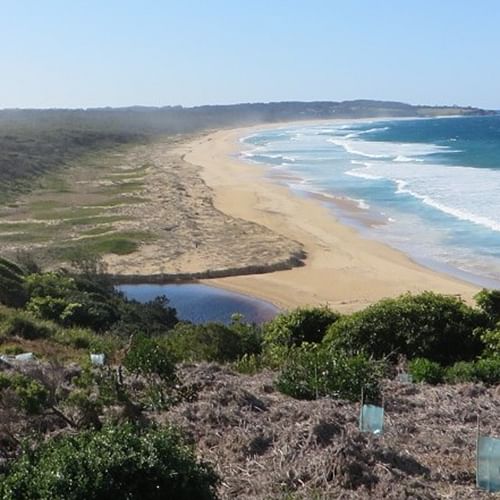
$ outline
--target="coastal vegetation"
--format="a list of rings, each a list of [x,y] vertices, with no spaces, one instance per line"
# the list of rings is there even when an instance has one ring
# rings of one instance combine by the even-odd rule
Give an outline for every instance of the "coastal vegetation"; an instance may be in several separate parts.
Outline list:
[[[374,402],[382,401],[400,373],[410,373],[415,383],[447,388],[472,384],[482,393],[500,386],[500,341],[498,291],[484,290],[477,295],[477,306],[466,305],[459,298],[427,293],[383,300],[359,312],[342,316],[326,307],[302,308],[280,314],[265,325],[249,324],[237,314],[229,325],[212,324],[194,325],[179,321],[165,296],[143,304],[128,299],[118,292],[98,259],[79,259],[72,269],[44,271],[26,254],[18,263],[0,259],[0,490],[2,498],[100,498],[118,491],[127,492],[128,498],[162,498],[169,493],[177,498],[217,498],[229,471],[217,463],[209,463],[193,447],[193,427],[181,423],[187,418],[198,426],[228,426],[232,418],[256,419],[250,415],[266,411],[268,403],[246,391],[233,395],[217,383],[217,377],[243,377],[241,381],[264,380],[267,393],[282,394],[283,403],[332,401],[346,409],[363,399]],[[261,436],[243,446],[248,457],[265,453],[279,437],[270,438],[263,427]],[[321,483],[326,488],[356,490],[362,486],[351,477],[343,484],[337,472]],[[219,408],[209,409],[200,402],[207,383],[218,388]],[[219,414],[236,397],[241,404],[240,417]],[[322,422],[324,438],[328,444],[339,431],[336,424]],[[350,430],[351,447],[368,450],[370,446]],[[300,482],[290,482],[281,492],[301,492]],[[90,355],[102,355],[104,364],[92,364]],[[474,487],[471,477],[461,479],[462,487]],[[365,493],[376,487],[367,479]],[[251,413],[241,413],[243,406]]]

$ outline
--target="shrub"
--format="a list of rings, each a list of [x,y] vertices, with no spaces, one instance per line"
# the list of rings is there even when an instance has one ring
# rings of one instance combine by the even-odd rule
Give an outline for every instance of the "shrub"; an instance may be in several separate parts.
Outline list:
[[[327,396],[355,401],[359,400],[363,389],[368,399],[378,398],[380,391],[380,384],[384,371],[384,367],[382,363],[369,360],[362,355],[350,357],[338,352],[334,353],[317,345],[304,344],[289,350],[289,359],[280,372],[276,382],[277,389],[297,399],[312,399],[322,396]]]
[[[498,329],[492,330],[486,330],[482,333],[481,338],[485,345],[484,354],[488,356],[500,356],[500,329],[496,328]]]
[[[490,357],[481,359],[475,362],[459,362],[446,369],[445,376],[445,380],[450,383],[477,382],[482,382],[487,385],[495,385],[500,384],[500,357]]]
[[[55,341],[63,345],[67,345],[77,349],[84,349],[96,353],[104,353],[108,356],[112,355],[120,346],[120,341],[121,340],[110,334],[102,335],[97,334],[89,329],[79,328],[59,328],[54,337]]]
[[[41,445],[33,452],[27,450],[9,468],[6,474],[0,477],[0,497],[6,500],[24,498],[42,498],[60,500],[123,498],[132,500],[147,499],[207,500],[216,498],[217,476],[209,465],[197,461],[192,450],[187,447],[178,433],[168,428],[141,431],[129,425],[106,427],[99,431],[83,431],[77,435],[54,438]]]
[[[46,388],[38,381],[21,374],[8,375],[0,373],[0,392],[6,390],[11,390],[18,398],[20,408],[29,414],[38,414],[44,409],[47,403],[49,394]]]
[[[112,292],[104,288],[97,283],[92,285],[88,280],[74,278],[63,273],[50,272],[42,274],[31,274],[26,280],[31,299],[26,307],[29,311],[41,318],[55,321],[66,326],[75,325],[88,327],[98,330],[103,330],[108,328],[119,319],[119,315]],[[82,289],[77,288],[82,285]]]
[[[314,307],[312,308],[298,308],[292,311],[280,314],[267,324],[264,329],[264,349],[269,360],[277,364],[286,357],[286,353],[289,348],[296,346],[300,346],[303,342],[312,343],[316,343],[321,342],[329,326],[336,322],[339,319],[340,315],[326,307]]]
[[[452,384],[468,382],[475,381],[475,364],[472,362],[466,362],[462,361],[457,363],[445,369],[444,377],[445,381]]]
[[[487,314],[490,319],[492,325],[493,325],[500,321],[500,290],[490,290],[484,289],[477,293],[474,298],[479,307]]]
[[[144,336],[139,336],[134,339],[130,348],[123,362],[124,366],[132,373],[150,378],[157,376],[164,382],[174,383],[175,379],[175,365],[167,348],[159,343],[155,340]]]
[[[26,277],[27,289],[30,297],[43,297],[64,298],[77,290],[74,279],[65,273],[59,272],[49,272],[45,273],[38,273],[32,274]]]
[[[264,367],[264,362],[261,355],[255,354],[245,354],[231,365],[234,370],[240,373],[245,374],[251,375],[260,372]]]
[[[416,358],[409,363],[409,371],[415,382],[425,382],[431,384],[437,384],[442,382],[445,374],[444,368],[438,363],[432,361],[424,358]]]
[[[364,353],[379,358],[396,354],[403,354],[409,359],[421,357],[446,365],[456,361],[473,359],[481,353],[484,346],[475,329],[486,324],[485,314],[468,306],[456,298],[426,292],[419,295],[406,294],[396,299],[385,299],[359,312],[343,317],[329,328],[324,342],[336,349],[341,349],[350,354]]]
[[[495,357],[493,358],[486,358],[478,360],[475,364],[474,369],[474,374],[476,379],[488,385],[495,385],[500,384],[500,357]]]
[[[125,300],[120,294],[119,307],[120,320],[113,326],[113,331],[122,336],[128,336],[132,334],[143,333],[150,335],[154,335],[163,333],[174,327],[178,322],[177,313],[175,308],[170,307],[168,299],[164,296],[158,297],[151,301],[144,303],[140,303],[133,300]]]
[[[104,297],[98,295],[85,292],[74,292],[65,298],[48,296],[33,296],[27,304],[27,310],[41,318],[51,320],[66,326],[76,325],[89,327],[98,330],[103,330],[111,326],[118,318],[118,313],[115,306]]]
[[[251,332],[238,330],[218,323],[208,323],[203,325],[179,324],[168,337],[167,344],[174,357],[180,361],[210,361],[222,363],[235,361],[245,354],[253,354],[260,349],[260,342],[252,336]]]
[[[2,335],[23,337],[25,339],[32,340],[51,337],[55,331],[55,326],[49,322],[41,320],[26,312],[22,311],[15,311],[5,318],[0,326]]]
[[[15,264],[5,259],[0,258],[0,303],[12,307],[22,307],[27,301],[28,297],[25,286],[23,270]]]

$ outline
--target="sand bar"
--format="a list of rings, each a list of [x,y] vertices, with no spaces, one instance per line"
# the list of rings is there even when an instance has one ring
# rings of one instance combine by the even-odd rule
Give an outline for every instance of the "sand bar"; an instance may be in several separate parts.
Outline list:
[[[189,146],[184,160],[202,168],[199,173],[214,193],[214,206],[228,215],[257,223],[292,240],[300,242],[307,254],[304,267],[257,275],[237,276],[210,280],[209,283],[264,299],[286,308],[309,304],[327,304],[341,311],[357,310],[384,297],[392,297],[408,291],[417,292],[428,290],[461,296],[469,302],[479,288],[475,286],[416,264],[406,255],[382,243],[364,238],[351,228],[339,223],[321,200],[296,196],[287,187],[272,180],[266,167],[248,164],[238,159],[238,153],[244,146],[239,139],[265,127],[261,126],[218,131],[194,140]]]

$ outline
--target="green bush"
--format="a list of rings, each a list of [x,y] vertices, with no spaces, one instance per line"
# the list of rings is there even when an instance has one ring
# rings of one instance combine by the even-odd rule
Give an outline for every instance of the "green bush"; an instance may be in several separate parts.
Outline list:
[[[154,339],[143,336],[137,336],[133,341],[131,346],[123,362],[126,369],[132,373],[150,378],[159,377],[163,382],[174,383],[176,379],[175,374],[175,365],[167,348]]]
[[[20,374],[7,375],[7,374],[0,373],[0,396],[3,391],[8,390],[13,391],[18,398],[20,408],[29,414],[38,414],[46,407],[49,394],[46,388],[38,381],[24,375]]]
[[[370,360],[362,355],[350,357],[338,352],[332,352],[317,345],[304,343],[304,345],[289,349],[289,358],[277,377],[276,384],[279,391],[298,399],[313,399],[317,397],[326,396],[354,401],[360,400],[362,391],[366,394],[367,398],[374,399],[380,395],[380,385],[384,372],[384,364]]]
[[[423,358],[416,358],[409,363],[409,371],[415,382],[425,382],[431,384],[437,384],[442,382],[444,378],[445,372],[444,368],[439,363]]]
[[[110,334],[101,335],[96,333],[89,329],[80,328],[74,327],[76,328],[59,328],[53,338],[53,340],[63,345],[67,345],[77,349],[84,349],[96,353],[105,353],[108,357],[122,345],[122,341],[114,335]]]
[[[8,315],[3,320],[0,326],[0,334],[7,336],[17,336],[29,340],[48,338],[54,335],[56,328],[52,323],[37,318],[27,312],[21,311],[15,311]]]
[[[500,321],[500,290],[490,290],[484,289],[477,293],[474,298],[479,307],[487,314],[490,319],[492,325],[494,325]]]
[[[41,318],[51,320],[66,326],[78,325],[92,328],[96,330],[104,330],[108,328],[119,319],[119,314],[113,293],[96,283],[88,290],[89,280],[76,279],[64,273],[49,272],[51,273],[33,274],[26,278],[30,299],[27,305],[29,311]]]
[[[209,323],[201,325],[178,324],[168,337],[167,344],[175,359],[181,361],[209,361],[223,363],[235,361],[246,354],[254,354],[260,352],[260,337],[257,331],[252,332],[244,328],[240,330],[217,323]]]
[[[496,385],[500,384],[500,356],[493,358],[486,358],[478,360],[475,364],[474,369],[474,374],[476,379],[488,385]]]
[[[475,370],[475,362],[466,362],[462,361],[456,363],[449,367],[445,368],[444,378],[446,382],[452,384],[469,382],[476,381]]]
[[[269,361],[279,366],[280,361],[286,358],[287,349],[300,345],[304,342],[311,343],[316,343],[321,342],[328,328],[338,320],[340,315],[326,307],[314,307],[310,308],[298,308],[294,310],[280,314],[264,326],[264,350]]]
[[[65,298],[70,294],[77,291],[75,280],[70,276],[62,272],[47,272],[45,273],[38,273],[32,274],[26,277],[27,289],[30,297],[42,297]]]
[[[482,333],[481,338],[485,346],[484,354],[488,356],[500,356],[500,328],[492,330],[486,330]]]
[[[375,358],[382,358],[390,355],[403,354],[409,359],[421,357],[446,365],[463,360],[470,360],[480,355],[484,347],[476,329],[485,326],[487,320],[484,313],[468,306],[456,298],[429,292],[418,295],[405,294],[396,299],[385,299],[359,312],[343,317],[330,327],[323,342],[335,349],[340,349],[350,354],[364,353]]]
[[[141,431],[129,425],[113,427],[106,427],[99,431],[83,431],[77,435],[54,438],[41,445],[34,451],[27,450],[9,468],[6,474],[0,477],[0,498],[5,500],[24,499],[79,500],[116,499],[143,500],[161,500],[169,498],[179,500],[208,500],[216,498],[217,476],[209,465],[197,461],[191,448],[187,447],[178,432],[167,428]]]

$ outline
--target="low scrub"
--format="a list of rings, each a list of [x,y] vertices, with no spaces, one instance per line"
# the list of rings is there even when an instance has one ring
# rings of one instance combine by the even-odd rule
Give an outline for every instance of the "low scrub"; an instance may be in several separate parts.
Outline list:
[[[17,406],[28,414],[39,414],[46,407],[49,395],[47,389],[38,381],[22,374],[10,374],[0,373],[0,400],[4,401],[8,404]],[[13,397],[8,397],[9,391]]]
[[[113,427],[106,427],[99,431],[84,431],[76,435],[53,438],[32,451],[25,451],[0,478],[0,499],[11,500],[22,498],[64,500],[117,498],[158,500],[168,498],[183,500],[199,499],[204,500],[215,499],[218,478],[210,466],[197,460],[191,448],[187,447],[177,432],[168,428],[141,431],[129,425]]]
[[[354,401],[360,400],[362,391],[370,399],[377,399],[380,394],[380,385],[384,372],[384,367],[383,363],[370,360],[362,355],[350,357],[338,352],[333,352],[315,345],[303,344],[302,346],[294,348],[289,351],[289,359],[280,371],[276,383],[278,390],[297,399],[311,399],[326,396]]]
[[[57,328],[52,322],[42,320],[27,312],[19,310],[15,310],[7,314],[0,323],[0,336],[14,337],[15,336],[29,340],[45,339],[53,336]]]
[[[105,353],[109,358],[122,344],[121,340],[111,334],[100,335],[89,329],[74,327],[76,328],[59,328],[54,336],[53,340],[60,344],[70,346],[76,349],[86,350],[95,353]]]
[[[486,385],[496,385],[500,384],[500,357],[489,357],[470,362],[460,361],[448,367],[444,367],[435,362],[426,359],[420,358],[413,360],[410,364],[409,370],[412,375],[415,382],[425,382],[431,384],[437,384],[443,382],[454,384],[471,382],[474,383],[483,383]]]

